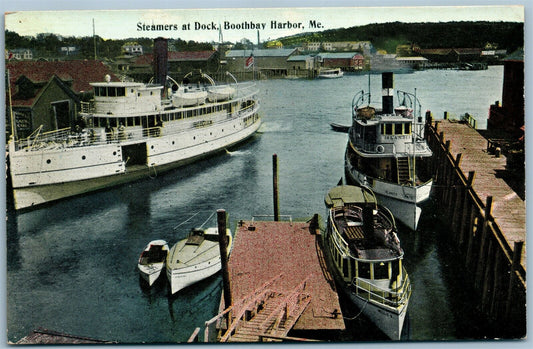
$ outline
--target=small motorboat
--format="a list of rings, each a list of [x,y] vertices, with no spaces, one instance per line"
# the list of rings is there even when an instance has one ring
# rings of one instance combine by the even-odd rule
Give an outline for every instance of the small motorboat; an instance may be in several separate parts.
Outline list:
[[[205,230],[198,228],[192,229],[188,237],[179,241],[171,248],[166,261],[166,271],[171,290],[171,295],[184,288],[209,277],[221,270],[221,263],[219,243],[218,228],[210,227]],[[226,229],[226,234],[228,255],[231,249],[232,238],[230,229]]]
[[[343,125],[335,123],[330,123],[331,128],[335,131],[337,132],[348,133],[349,131],[350,126],[348,125]]]
[[[164,240],[154,240],[149,242],[139,257],[138,266],[139,271],[144,280],[146,280],[150,286],[156,281],[160,274],[165,264],[165,261],[169,251],[168,243]]]

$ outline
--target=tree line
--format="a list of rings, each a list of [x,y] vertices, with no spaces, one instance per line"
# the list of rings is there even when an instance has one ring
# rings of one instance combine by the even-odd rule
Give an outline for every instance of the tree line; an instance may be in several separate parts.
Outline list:
[[[394,52],[396,45],[401,44],[415,45],[425,49],[450,48],[483,48],[488,43],[495,45],[499,49],[506,49],[509,53],[524,46],[524,24],[517,22],[493,22],[479,21],[477,22],[450,22],[428,23],[406,23],[400,22],[373,24],[328,30],[312,33],[304,33],[279,39],[285,46],[292,46],[307,42],[363,41],[370,41],[376,49],[383,49],[390,53]]]
[[[122,55],[122,46],[127,43],[135,42],[142,46],[144,54],[153,52],[153,38],[104,39],[98,36],[80,37],[64,37],[53,34],[46,34],[42,33],[35,36],[21,36],[17,33],[6,29],[5,34],[5,47],[8,51],[13,49],[22,48],[28,48],[33,50],[34,58],[42,57],[45,58],[54,58],[60,56],[60,47],[76,47],[77,51],[71,58],[84,59],[93,59],[95,54],[95,45],[96,47],[96,54],[98,58],[102,58],[113,59]],[[201,43],[193,41],[187,41],[179,39],[169,39],[168,44],[169,50],[182,51],[191,51],[212,50],[212,45],[208,43]]]
[[[397,45],[415,45],[423,49],[442,48],[484,48],[488,42],[495,47],[512,52],[524,46],[524,24],[517,22],[490,22],[480,21],[474,22],[405,23],[401,22],[385,23],[326,30],[321,32],[305,33],[278,39],[286,47],[296,47],[305,42],[366,41],[370,41],[376,49],[381,49],[391,53],[395,52]],[[95,50],[98,58],[112,59],[121,55],[122,46],[129,42],[136,42],[142,46],[145,53],[153,52],[153,39],[149,38],[111,39],[106,40],[98,36],[92,37],[63,37],[52,34],[39,34],[30,37],[21,36],[16,32],[5,30],[5,46],[7,50],[18,48],[31,48],[34,52],[34,57],[57,57],[60,53],[60,47],[71,46],[78,48],[75,58],[88,59],[94,58]],[[169,50],[182,51],[190,51],[211,50],[213,44],[177,39],[168,39]],[[238,43],[234,48],[245,48],[243,43]]]

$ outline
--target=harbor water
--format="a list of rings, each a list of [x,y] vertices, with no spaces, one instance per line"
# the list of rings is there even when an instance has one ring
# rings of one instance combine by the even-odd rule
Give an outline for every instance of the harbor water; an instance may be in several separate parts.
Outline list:
[[[165,239],[171,245],[186,236],[191,228],[214,226],[217,220],[207,218],[221,207],[229,213],[229,225],[233,232],[237,221],[251,219],[253,215],[273,215],[272,174],[272,154],[278,154],[280,214],[300,218],[326,213],[323,195],[343,177],[343,157],[348,136],[331,130],[329,123],[349,124],[351,120],[351,100],[356,92],[369,87],[368,75],[346,75],[341,79],[321,80],[259,80],[263,123],[258,134],[245,144],[189,166],[122,186],[83,196],[64,200],[30,212],[14,213],[8,206],[7,221],[7,338],[13,343],[40,327],[74,335],[125,343],[164,343],[185,342],[194,330],[217,313],[222,288],[220,273],[169,297],[164,272],[152,288],[147,288],[138,275],[137,260],[146,243],[155,239]],[[403,337],[409,340],[445,340],[490,338],[494,335],[488,321],[478,312],[475,296],[469,282],[470,276],[447,237],[447,230],[438,220],[439,207],[432,201],[425,206],[417,233],[402,228],[400,237],[405,253],[405,265],[414,287]],[[478,118],[478,126],[485,127],[490,104],[502,99],[503,67],[497,66],[481,71],[430,70],[394,75],[395,88],[417,94],[424,110],[431,110],[435,119],[442,118],[443,112],[458,116],[466,112]],[[356,310],[348,310],[344,315],[349,329],[344,340],[384,340],[384,336],[365,323]],[[381,75],[369,75],[373,102],[381,101]]]

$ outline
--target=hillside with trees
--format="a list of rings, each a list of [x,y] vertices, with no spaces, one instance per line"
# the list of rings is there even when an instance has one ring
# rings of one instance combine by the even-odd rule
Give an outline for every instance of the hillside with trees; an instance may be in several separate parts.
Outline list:
[[[34,52],[34,57],[40,57],[45,58],[58,56],[60,47],[71,46],[78,48],[78,53],[70,58],[80,59],[90,59],[94,58],[95,44],[97,57],[102,58],[112,59],[121,55],[122,47],[125,43],[132,42],[136,42],[143,46],[144,53],[148,53],[152,52],[153,46],[153,39],[149,38],[105,39],[98,36],[94,37],[64,37],[51,34],[38,34],[35,36],[20,36],[18,33],[7,30],[5,32],[5,48],[9,50],[17,48],[31,48]],[[212,45],[208,43],[200,43],[193,41],[187,41],[179,39],[169,39],[168,44],[170,50],[181,51],[191,51],[212,50]]]
[[[524,23],[510,22],[451,22],[429,23],[410,23],[394,22],[327,30],[313,33],[305,33],[279,39],[285,46],[297,46],[304,42],[366,41],[370,41],[376,49],[382,49],[388,52],[395,52],[396,45],[413,44],[423,48],[431,49],[435,48],[477,48],[484,47],[488,42],[511,53],[524,45]]]

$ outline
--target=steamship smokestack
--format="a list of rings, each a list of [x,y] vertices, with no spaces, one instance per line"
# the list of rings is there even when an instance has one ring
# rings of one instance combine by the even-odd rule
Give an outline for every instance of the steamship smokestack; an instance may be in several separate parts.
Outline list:
[[[154,40],[154,54],[153,67],[155,83],[161,85],[165,86],[168,67],[168,42],[166,38],[159,37]]]
[[[382,108],[384,114],[393,114],[393,72],[383,72],[382,75]]]

